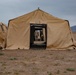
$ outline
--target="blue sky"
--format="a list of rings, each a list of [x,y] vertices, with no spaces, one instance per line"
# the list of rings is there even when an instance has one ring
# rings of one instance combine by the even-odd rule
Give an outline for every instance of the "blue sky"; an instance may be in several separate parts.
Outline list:
[[[76,25],[76,0],[0,0],[0,22],[2,22],[6,24],[8,24],[8,22],[9,20],[22,15],[32,11],[38,8],[38,7],[43,10],[53,15],[54,16],[64,19],[69,20],[70,26]]]

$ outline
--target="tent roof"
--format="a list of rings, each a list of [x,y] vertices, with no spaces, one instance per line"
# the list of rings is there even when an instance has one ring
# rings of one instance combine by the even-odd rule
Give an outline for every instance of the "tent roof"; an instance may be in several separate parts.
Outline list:
[[[28,16],[30,16],[28,17],[32,19],[37,17],[39,16],[40,18],[41,16],[45,17],[48,21],[51,20],[58,20],[56,21],[60,20],[58,21],[64,21],[64,19],[61,19],[50,14],[38,8],[39,9],[37,9],[33,11],[23,15],[10,20],[8,21],[12,21],[17,23],[18,21],[21,22],[22,21],[23,23],[24,19],[25,21]],[[38,21],[38,18],[37,19]]]

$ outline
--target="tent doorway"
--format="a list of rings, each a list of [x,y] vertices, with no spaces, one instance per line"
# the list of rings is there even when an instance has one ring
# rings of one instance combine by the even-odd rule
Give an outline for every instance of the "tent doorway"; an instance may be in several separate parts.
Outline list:
[[[47,42],[47,25],[45,24],[31,24],[30,27],[30,48],[46,48]]]

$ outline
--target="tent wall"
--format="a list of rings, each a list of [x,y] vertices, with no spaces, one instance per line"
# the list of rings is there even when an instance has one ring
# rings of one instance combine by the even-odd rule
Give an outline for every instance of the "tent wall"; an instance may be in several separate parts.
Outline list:
[[[66,49],[73,48],[72,44],[73,45],[72,37],[70,32],[71,32],[69,29],[67,21],[63,21],[65,22],[57,23],[49,23],[48,28],[48,32],[47,37],[48,35],[47,40],[47,46],[48,48],[59,49]],[[50,25],[51,25],[51,26],[50,27]]]
[[[0,47],[5,48],[6,44],[7,31],[7,28],[5,24],[1,23],[0,24]]]

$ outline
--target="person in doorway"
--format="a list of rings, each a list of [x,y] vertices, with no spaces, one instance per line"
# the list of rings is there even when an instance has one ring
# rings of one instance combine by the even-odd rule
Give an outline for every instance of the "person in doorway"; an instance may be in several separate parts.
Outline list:
[[[35,32],[35,41],[40,41],[40,32],[41,31],[37,30]]]
[[[37,36],[39,42],[40,40],[40,30],[37,30]]]
[[[44,41],[44,37],[42,29],[40,32],[41,41]]]

